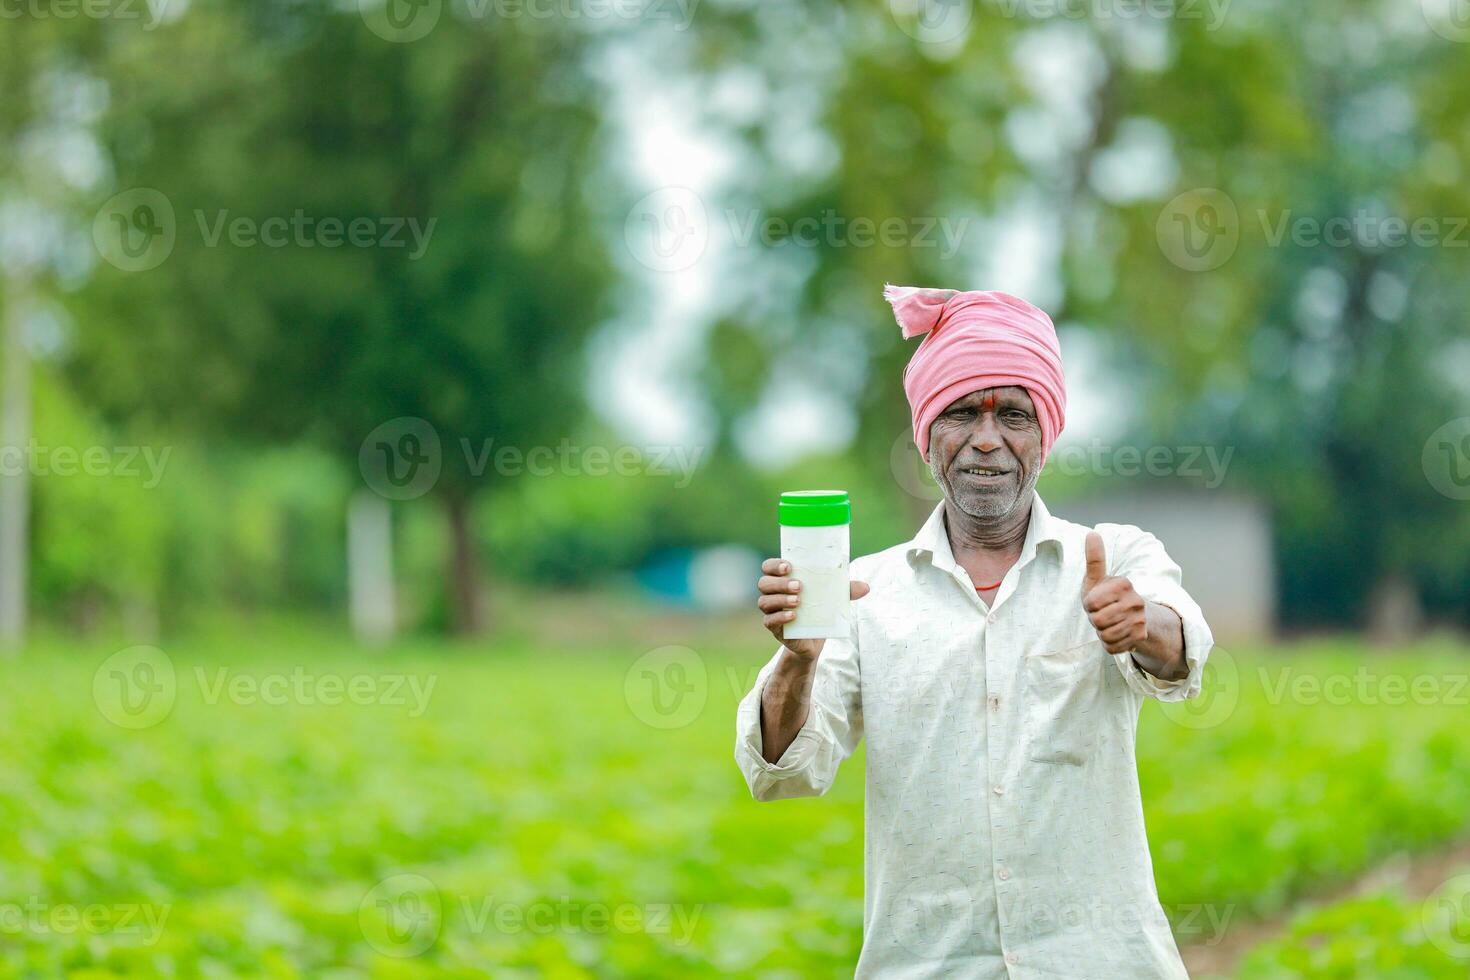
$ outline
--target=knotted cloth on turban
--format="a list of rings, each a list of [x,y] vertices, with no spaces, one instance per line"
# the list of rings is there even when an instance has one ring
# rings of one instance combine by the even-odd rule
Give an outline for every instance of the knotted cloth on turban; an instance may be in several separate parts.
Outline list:
[[[926,335],[904,371],[904,387],[912,411],[914,443],[927,461],[930,425],[951,403],[977,390],[1017,385],[1026,389],[1035,406],[1042,433],[1042,463],[1064,427],[1066,396],[1058,339],[1051,319],[1040,309],[1016,297],[996,291],[963,291],[886,285],[883,296],[892,306],[905,338]]]

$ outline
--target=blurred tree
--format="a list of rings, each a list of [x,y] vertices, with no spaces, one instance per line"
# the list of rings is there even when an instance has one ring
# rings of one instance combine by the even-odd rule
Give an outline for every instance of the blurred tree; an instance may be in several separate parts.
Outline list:
[[[33,326],[49,317],[48,298],[59,270],[62,279],[76,270],[76,238],[65,235],[65,216],[78,191],[87,189],[101,176],[90,127],[101,110],[102,85],[82,67],[98,47],[100,33],[94,20],[52,15],[49,7],[7,11],[5,32],[0,33],[0,84],[8,95],[0,109],[0,349],[3,369],[0,397],[0,445],[6,452],[4,471],[0,473],[0,646],[11,652],[25,636],[31,582],[30,553],[32,545],[32,394]]]
[[[1094,328],[1110,340],[1119,414],[1135,408],[1134,439],[1238,446],[1231,486],[1252,486],[1277,508],[1287,618],[1348,623],[1387,617],[1406,593],[1452,594],[1443,581],[1470,582],[1463,506],[1430,487],[1419,456],[1430,431],[1464,411],[1465,326],[1464,240],[1384,246],[1384,219],[1430,219],[1444,236],[1470,208],[1464,175],[1470,148],[1462,112],[1470,71],[1463,47],[1433,29],[1429,13],[1366,2],[1157,8],[1092,19],[1062,16],[1058,5],[874,3],[721,9],[700,20],[712,92],[735,64],[755,69],[766,97],[760,112],[727,128],[744,143],[748,163],[724,190],[736,209],[790,220],[802,216],[900,223],[909,233],[900,243],[863,245],[851,233],[800,244],[781,240],[738,256],[749,294],[710,337],[717,378],[732,352],[763,345],[768,384],[715,385],[712,406],[731,421],[759,404],[783,363],[804,346],[862,356],[870,382],[851,391],[861,418],[856,450],[879,473],[908,421],[897,380],[914,346],[901,341],[878,291],[884,281],[984,288],[1021,281],[1058,322]],[[1367,214],[1369,234],[1341,244],[1292,234],[1300,218],[1314,226]],[[942,219],[975,219],[955,251],[921,230]],[[842,390],[818,365],[807,380]],[[795,286],[772,271],[799,269]],[[848,341],[834,349],[832,324]]]
[[[1192,272],[1173,263],[1148,279],[1166,245],[1157,209],[1134,209],[1121,256],[1117,307],[1154,337],[1170,330],[1181,340],[1182,360],[1155,363],[1155,372],[1180,372],[1187,385],[1154,385],[1173,393],[1156,407],[1152,429],[1169,437],[1188,430],[1237,447],[1241,481],[1263,494],[1276,508],[1284,610],[1297,622],[1362,625],[1389,637],[1415,625],[1425,590],[1441,611],[1466,616],[1464,601],[1446,605],[1433,584],[1449,567],[1461,582],[1470,581],[1463,541],[1468,526],[1462,505],[1435,490],[1421,456],[1430,433],[1465,409],[1470,389],[1450,365],[1468,355],[1462,311],[1470,294],[1464,275],[1470,196],[1458,176],[1470,149],[1461,114],[1445,108],[1470,88],[1463,48],[1433,32],[1426,9],[1410,15],[1365,3],[1308,5],[1283,22],[1247,18],[1219,35],[1196,29],[1160,81],[1137,99],[1139,110],[1169,122],[1182,175],[1177,188],[1216,187],[1226,192],[1238,228],[1239,248]],[[1196,207],[1176,218],[1202,234],[1211,216]],[[1404,232],[1427,221],[1429,236],[1414,242]]]
[[[155,33],[116,37],[107,57],[113,104],[105,131],[120,191],[147,187],[160,193],[172,215],[176,241],[160,265],[137,271],[102,266],[78,300],[86,333],[70,361],[71,377],[89,397],[117,416],[158,418],[230,439],[315,441],[354,466],[368,433],[396,418],[423,418],[439,435],[442,468],[430,494],[444,506],[449,530],[447,584],[454,628],[472,632],[484,623],[471,498],[485,475],[482,442],[522,447],[555,440],[581,412],[584,334],[602,316],[609,275],[602,236],[590,230],[588,181],[599,147],[599,94],[581,70],[587,39],[562,23],[476,19],[448,7],[428,35],[408,42],[370,17],[320,4],[223,2],[192,5],[187,16]]]

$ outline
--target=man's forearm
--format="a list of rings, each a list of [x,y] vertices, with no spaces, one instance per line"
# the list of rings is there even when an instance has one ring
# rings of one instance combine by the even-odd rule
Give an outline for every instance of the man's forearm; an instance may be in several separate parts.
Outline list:
[[[768,680],[762,695],[760,720],[762,737],[762,755],[767,762],[774,764],[778,762],[806,723],[818,658],[798,656],[783,647],[780,659]]]
[[[1150,600],[1146,603],[1147,639],[1132,652],[1133,661],[1147,673],[1166,681],[1178,680],[1188,676],[1188,665],[1185,656],[1185,645],[1182,620],[1176,612],[1168,607]]]

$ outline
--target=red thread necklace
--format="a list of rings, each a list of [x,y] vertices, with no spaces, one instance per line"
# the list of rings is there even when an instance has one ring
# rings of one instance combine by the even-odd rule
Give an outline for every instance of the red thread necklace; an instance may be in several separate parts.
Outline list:
[[[988,586],[979,585],[975,586],[976,591],[989,591],[998,588],[1002,583],[1003,580]]]

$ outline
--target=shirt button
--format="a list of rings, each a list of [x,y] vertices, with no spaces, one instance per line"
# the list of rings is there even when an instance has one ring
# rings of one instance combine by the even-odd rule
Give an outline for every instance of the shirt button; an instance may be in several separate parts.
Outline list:
[[[1012,965],[1016,965],[1019,961],[1018,955],[1014,953],[1008,953],[1004,955],[1006,963]]]
[[[1000,697],[997,695],[991,695],[988,700],[992,710],[998,710],[1000,706]]]
[[[993,792],[996,796],[1000,796],[1004,795],[1004,788],[998,785],[993,787]]]
[[[1009,880],[1010,876],[1009,870],[1005,868],[1001,868],[998,872],[998,878],[1003,881]]]

